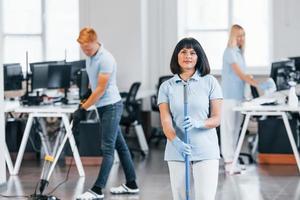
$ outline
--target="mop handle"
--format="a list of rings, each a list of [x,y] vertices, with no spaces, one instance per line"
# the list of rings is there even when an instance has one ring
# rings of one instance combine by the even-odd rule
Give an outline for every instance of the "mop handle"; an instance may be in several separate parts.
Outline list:
[[[185,155],[185,165],[186,187],[186,200],[189,200],[190,198],[190,165],[189,156],[187,155]],[[187,86],[185,83],[183,88],[184,90],[184,118],[188,117],[187,116],[187,107],[188,103],[187,90]],[[185,143],[189,144],[187,130],[187,128],[184,129],[185,137]]]
[[[187,91],[186,87],[188,86],[184,85],[184,118],[186,118],[188,116],[187,109],[188,102]],[[184,142],[188,144],[189,143],[187,134],[187,130],[185,127],[184,131],[185,135],[184,141],[185,140]]]

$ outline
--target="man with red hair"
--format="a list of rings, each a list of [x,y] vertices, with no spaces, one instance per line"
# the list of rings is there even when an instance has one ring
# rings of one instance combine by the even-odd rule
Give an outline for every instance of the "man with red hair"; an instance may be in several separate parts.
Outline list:
[[[100,199],[105,197],[102,190],[105,186],[114,160],[114,150],[116,149],[120,158],[121,163],[125,173],[126,183],[118,187],[112,188],[109,191],[114,194],[134,194],[140,192],[136,183],[136,175],[130,153],[121,131],[119,124],[123,109],[123,105],[116,82],[116,77],[117,67],[116,62],[112,54],[103,47],[103,44],[98,42],[97,34],[94,29],[87,27],[81,30],[77,40],[84,54],[89,57],[86,60],[86,69],[89,79],[92,91],[90,96],[80,107],[74,114],[74,119],[73,124],[81,120],[85,112],[90,106],[95,105],[99,115],[101,127],[100,129],[101,139],[101,147],[103,154],[103,158],[99,174],[92,188],[79,196],[76,199],[80,200],[85,199]]]

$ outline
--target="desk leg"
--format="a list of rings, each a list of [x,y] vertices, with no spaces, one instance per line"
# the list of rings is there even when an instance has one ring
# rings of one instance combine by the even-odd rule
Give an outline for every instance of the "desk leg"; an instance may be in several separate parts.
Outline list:
[[[11,176],[13,174],[13,170],[14,170],[12,162],[8,148],[6,144],[4,146],[4,153],[5,159],[8,169],[8,170]]]
[[[19,176],[10,176],[7,182],[7,186],[6,193],[11,194],[13,194],[17,196],[23,196],[24,194],[23,188],[20,182]]]
[[[23,134],[21,145],[19,150],[18,153],[15,165],[14,170],[12,175],[17,175],[19,172],[19,170],[24,153],[28,139],[30,132],[33,120],[33,118],[32,114],[29,114],[28,120],[26,124],[26,129],[25,127],[24,136]]]
[[[67,116],[64,114],[63,116],[62,114],[62,119],[65,126],[66,132],[66,133],[61,144],[60,143],[59,149],[58,149],[53,162],[50,168],[47,178],[47,180],[49,180],[52,173],[60,155],[62,151],[67,140],[68,138],[72,150],[79,174],[81,176],[85,176],[85,175],[82,164],[80,158],[75,142],[70,126]]]
[[[248,125],[250,118],[251,114],[249,113],[247,113],[246,116],[243,126],[241,134],[238,141],[237,147],[234,154],[234,158],[232,163],[232,167],[230,171],[231,176],[233,173],[234,175],[234,169],[236,165],[242,146],[245,136]]]
[[[85,173],[83,167],[78,150],[76,144],[71,128],[67,115],[64,115],[63,118],[62,117],[66,130],[66,136],[68,137],[71,149],[73,153],[74,158],[78,171],[79,175],[83,177],[85,176]]]
[[[299,153],[293,136],[290,126],[288,119],[288,118],[285,112],[283,113],[282,114],[282,115],[285,126],[289,140],[291,144],[292,149],[296,160],[299,172],[300,172],[300,164]]]

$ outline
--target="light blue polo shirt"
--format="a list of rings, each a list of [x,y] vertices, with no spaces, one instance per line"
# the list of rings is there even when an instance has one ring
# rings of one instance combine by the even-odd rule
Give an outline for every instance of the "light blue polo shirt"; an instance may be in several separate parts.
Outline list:
[[[108,81],[107,86],[103,95],[96,103],[95,106],[98,107],[107,106],[105,105],[113,104],[121,100],[121,97],[118,88],[116,84],[116,79],[117,65],[115,60],[111,53],[104,48],[102,43],[101,45],[96,54],[96,55],[89,57],[86,60],[86,68],[90,83],[92,91],[96,89],[98,82],[98,77],[100,73],[110,73],[110,77]]]
[[[224,52],[223,57],[222,79],[222,88],[224,99],[244,100],[244,96],[245,82],[239,78],[235,72],[233,70],[231,65],[235,63],[238,64],[242,72],[245,72],[246,68],[246,63],[241,51],[238,47],[233,48],[227,47]]]
[[[188,115],[197,120],[206,120],[209,116],[210,100],[217,99],[222,99],[222,92],[217,80],[212,75],[208,75],[201,77],[197,71],[187,82],[188,110]],[[158,104],[164,103],[168,103],[170,110],[176,135],[184,142],[184,131],[183,127],[184,115],[183,83],[178,75],[174,75],[174,77],[162,83],[162,84],[159,90],[158,99]],[[192,153],[190,157],[191,161],[196,161],[210,159],[219,159],[220,152],[219,151],[218,140],[215,128],[209,129],[199,129],[193,128],[188,132],[188,136],[192,149]],[[165,151],[165,161],[184,161],[183,157],[168,139]]]

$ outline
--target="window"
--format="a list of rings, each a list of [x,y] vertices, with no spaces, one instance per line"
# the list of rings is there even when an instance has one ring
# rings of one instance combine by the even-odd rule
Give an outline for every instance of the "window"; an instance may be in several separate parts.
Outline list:
[[[78,0],[74,1],[74,0],[52,0],[48,1],[45,1],[47,10],[46,11],[46,31],[47,29],[46,38],[46,55],[45,55],[48,60],[61,60],[65,59],[65,55],[68,61],[78,60],[80,51],[79,46],[76,40],[78,36],[79,32],[79,4]]]
[[[74,34],[78,35],[79,25],[79,4],[78,0],[66,0],[62,1],[54,0],[49,1],[37,0],[28,0],[24,1],[16,0],[3,0],[3,4],[2,8],[3,14],[3,63],[21,63],[24,72],[26,68],[26,50],[28,53],[29,63],[48,60],[64,60],[66,55],[67,59],[74,60],[79,59],[79,49]]]
[[[271,6],[270,0],[200,0],[178,0],[179,38],[188,36],[196,38],[201,44],[206,52],[212,69],[221,69],[223,52],[226,47],[229,33],[231,25],[235,24],[239,24],[244,27],[246,34],[246,43],[245,58],[248,67],[257,67],[268,66],[270,62],[271,46],[270,42],[271,26],[270,22],[271,14],[270,10]]]

